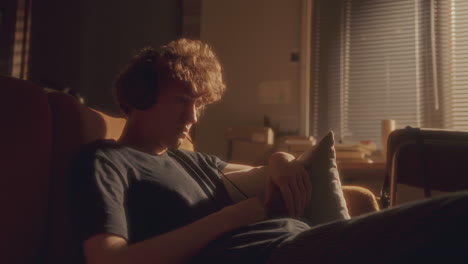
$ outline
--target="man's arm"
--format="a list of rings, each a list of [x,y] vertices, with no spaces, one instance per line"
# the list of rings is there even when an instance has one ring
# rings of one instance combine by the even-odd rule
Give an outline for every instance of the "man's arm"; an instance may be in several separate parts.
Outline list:
[[[265,203],[265,196],[267,171],[267,167],[263,166],[255,167],[246,165],[236,164],[229,163],[222,171],[222,180],[231,198],[235,202],[239,202],[246,199],[244,194],[250,197],[256,197]],[[242,195],[241,191],[244,193]]]
[[[280,195],[284,202],[288,214],[292,217],[298,217],[303,214],[306,204],[310,199],[311,193],[311,187],[309,175],[304,168],[291,154],[283,152],[277,152],[270,155],[268,166],[255,167],[236,164],[228,164],[222,171],[229,180],[227,180],[223,176],[223,181],[231,197],[235,202],[246,198],[234,187],[231,181],[249,197],[257,197],[265,203],[268,208],[276,196]],[[277,206],[276,204],[271,206]]]
[[[266,218],[265,208],[258,199],[252,198],[224,208],[218,212],[212,214],[190,224],[169,232],[129,246],[125,239],[119,236],[108,234],[101,234],[93,236],[84,242],[83,247],[86,260],[88,264],[119,264],[130,263],[134,264],[159,263],[184,263],[188,261],[210,242],[222,234],[229,231],[243,226],[261,221]]]

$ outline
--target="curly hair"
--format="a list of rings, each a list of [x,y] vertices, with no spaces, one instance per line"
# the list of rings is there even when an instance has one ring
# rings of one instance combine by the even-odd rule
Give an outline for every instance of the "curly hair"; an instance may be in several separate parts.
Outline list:
[[[159,49],[148,47],[144,48],[138,52],[131,62],[117,77],[114,86],[115,97],[122,111],[127,114],[134,108],[145,110],[151,107],[155,102],[160,89],[161,84],[170,81],[180,81],[189,84],[189,95],[200,100],[204,105],[212,103],[219,100],[224,92],[226,87],[222,76],[222,68],[216,56],[211,48],[206,44],[198,40],[191,40],[182,38],[171,42]]]

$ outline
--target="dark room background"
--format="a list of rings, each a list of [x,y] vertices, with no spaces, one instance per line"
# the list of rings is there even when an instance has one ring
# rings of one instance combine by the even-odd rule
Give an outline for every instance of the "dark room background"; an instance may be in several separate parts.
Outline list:
[[[159,46],[181,36],[182,28],[182,0],[136,0],[132,1],[122,0],[105,1],[85,0],[80,1],[46,0],[32,1],[31,55],[30,59],[29,80],[65,87],[69,87],[82,95],[87,105],[111,114],[118,114],[117,108],[113,102],[111,91],[112,83],[115,76],[130,59],[136,50],[148,45]]]

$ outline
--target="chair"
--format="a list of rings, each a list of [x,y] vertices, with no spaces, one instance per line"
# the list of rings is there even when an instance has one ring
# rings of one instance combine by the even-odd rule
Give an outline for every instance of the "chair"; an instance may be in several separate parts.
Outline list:
[[[468,189],[468,131],[459,131],[435,129],[425,129],[406,127],[408,128],[395,130],[389,135],[387,153],[387,174],[382,191],[381,202],[382,208],[395,206],[397,195],[397,184],[405,184],[409,186],[423,188],[425,198],[430,197],[433,191],[451,192]]]
[[[3,76],[0,76],[0,90],[2,95],[0,101],[0,121],[1,125],[0,134],[2,141],[2,150],[0,156],[1,174],[0,195],[1,216],[0,223],[2,227],[0,243],[0,263],[18,264],[29,263],[38,263],[37,259],[43,259],[47,219],[51,165],[52,144],[50,111],[46,95],[34,84],[26,81]]]

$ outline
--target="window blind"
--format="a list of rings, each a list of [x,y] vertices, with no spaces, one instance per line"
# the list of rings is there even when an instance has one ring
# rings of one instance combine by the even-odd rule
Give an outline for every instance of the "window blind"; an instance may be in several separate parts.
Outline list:
[[[377,1],[337,0],[335,1],[316,1],[315,24],[313,49],[315,50],[315,63],[312,68],[314,73],[313,88],[315,97],[310,101],[317,104],[311,116],[319,121],[310,123],[317,126],[311,129],[319,137],[328,130],[333,130],[339,139],[349,141],[371,140],[380,146],[380,121],[384,119],[395,119],[398,127],[411,126],[432,126],[439,113],[433,110],[437,92],[433,87],[434,69],[432,61],[434,45],[431,39],[431,9],[431,2],[422,0]]]
[[[27,79],[28,74],[29,56],[30,43],[31,27],[31,20],[32,0],[18,0],[17,3],[16,22],[12,57],[11,76],[23,79]]]
[[[428,9],[423,7],[429,1],[403,1],[346,1],[346,20],[349,36],[344,44],[347,52],[343,56],[348,65],[346,69],[348,77],[344,91],[348,96],[348,115],[347,122],[348,130],[344,136],[354,140],[370,140],[380,143],[380,119],[394,119],[400,127],[408,125],[419,127],[423,125],[423,110],[426,102],[423,88],[428,88],[429,83],[424,73],[428,71],[428,50],[427,27]]]
[[[443,87],[443,95],[442,100],[444,104],[444,126],[447,128],[461,130],[468,130],[468,1],[458,0],[437,1],[437,25],[436,30],[438,49],[439,81],[440,86]]]

